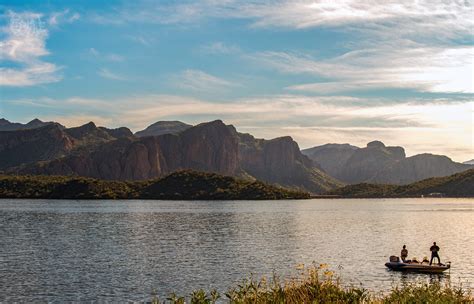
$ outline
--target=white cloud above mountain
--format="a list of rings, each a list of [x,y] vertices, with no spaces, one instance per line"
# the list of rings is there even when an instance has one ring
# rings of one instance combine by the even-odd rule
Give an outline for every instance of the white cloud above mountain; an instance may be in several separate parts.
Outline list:
[[[63,99],[38,98],[34,100],[11,100],[10,103],[31,108],[53,107],[56,112],[76,113],[72,115],[47,116],[42,118],[49,120],[56,120],[68,126],[73,126],[93,120],[105,123],[110,127],[128,126],[137,131],[158,120],[174,120],[178,119],[194,124],[215,119],[221,119],[230,124],[234,124],[239,131],[251,133],[257,137],[272,138],[289,134],[304,148],[330,142],[349,143],[362,145],[377,138],[389,144],[406,146],[408,154],[428,152],[447,155],[459,161],[467,159],[472,155],[472,136],[474,129],[472,118],[474,106],[474,100],[440,99],[418,100],[414,99],[394,104],[378,98],[372,100],[347,96],[318,96],[285,95],[256,97],[233,100],[210,101],[186,96],[170,95],[144,95],[109,99],[91,99],[79,97]]]
[[[46,47],[46,40],[48,37],[48,31],[45,27],[40,14],[28,12],[24,13],[17,13],[10,11],[6,15],[8,22],[1,30],[4,36],[0,42],[0,61],[3,65],[6,63],[13,63],[14,67],[6,66],[0,67],[0,85],[7,86],[28,86],[59,81],[62,77],[58,73],[61,68],[53,63],[43,61],[41,57],[50,54]]]

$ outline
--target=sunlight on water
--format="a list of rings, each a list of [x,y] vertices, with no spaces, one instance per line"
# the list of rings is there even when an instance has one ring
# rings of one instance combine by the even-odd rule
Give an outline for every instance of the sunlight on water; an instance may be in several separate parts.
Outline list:
[[[387,199],[381,200],[238,201],[190,202],[166,201],[106,201],[0,200],[0,301],[58,300],[141,300],[149,298],[154,289],[162,296],[174,291],[185,294],[196,288],[217,288],[222,291],[249,275],[271,275],[273,271],[286,276],[295,275],[297,264],[328,263],[342,278],[345,284],[361,285],[376,291],[388,290],[392,285],[415,280],[438,280],[474,286],[474,238],[474,199]],[[449,274],[433,276],[388,272],[383,265],[391,254],[398,255],[403,244],[407,245],[410,257],[422,258],[429,255],[429,247],[434,240],[441,246],[440,256],[443,262],[452,261],[452,268]]]

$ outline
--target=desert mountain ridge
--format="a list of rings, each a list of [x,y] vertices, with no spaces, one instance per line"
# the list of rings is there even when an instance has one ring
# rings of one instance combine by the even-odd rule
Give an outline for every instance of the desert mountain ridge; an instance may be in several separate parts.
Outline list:
[[[283,137],[270,140],[257,139],[250,135],[239,133],[232,125],[225,125],[220,119],[187,128],[181,132],[139,137],[126,128],[110,129],[98,127],[92,122],[79,127],[63,129],[53,124],[33,129],[0,132],[0,169],[8,173],[22,174],[71,175],[90,177],[111,180],[142,180],[160,177],[178,170],[189,169],[216,173],[250,179],[257,179],[270,183],[317,193],[326,191],[343,184],[321,170],[318,165],[301,153],[297,143],[290,137]]]
[[[452,161],[449,157],[442,155],[437,155],[429,153],[424,153],[406,157],[404,148],[399,146],[386,146],[382,141],[373,141],[368,143],[366,147],[361,148],[347,144],[329,144],[302,150],[302,153],[306,155],[314,161],[320,164],[321,168],[332,176],[348,184],[363,183],[398,184],[407,184],[427,178],[447,176],[473,168],[473,166]]]
[[[46,122],[42,121],[37,118],[32,119],[32,120],[27,123],[24,124],[16,122],[11,122],[8,120],[4,118],[0,118],[0,131],[12,131],[17,130],[32,129],[45,126],[48,125],[55,124],[64,129],[66,127],[56,122],[51,122],[53,121]]]
[[[289,135],[269,140],[256,138],[249,134],[240,133],[231,125],[226,125],[220,120],[203,123],[194,126],[177,121],[159,121],[136,133],[125,127],[110,129],[97,126],[92,122],[70,129],[56,123],[37,120],[24,125],[9,122],[2,118],[1,123],[6,121],[11,131],[0,131],[0,170],[21,174],[75,175],[112,180],[139,180],[160,177],[180,169],[189,169],[213,172],[226,175],[255,179],[288,187],[319,193],[341,185],[365,182],[376,183],[406,184],[426,178],[451,175],[474,167],[468,164],[457,163],[443,155],[422,154],[406,157],[404,148],[387,146],[382,141],[372,141],[362,148],[348,144],[327,144],[300,151],[297,143]]]

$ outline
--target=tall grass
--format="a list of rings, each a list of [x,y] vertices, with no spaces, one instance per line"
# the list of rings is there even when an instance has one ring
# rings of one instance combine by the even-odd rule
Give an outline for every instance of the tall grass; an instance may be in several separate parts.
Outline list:
[[[264,277],[258,280],[251,278],[246,279],[230,289],[224,294],[220,294],[215,290],[208,292],[201,289],[193,292],[187,297],[171,294],[167,299],[161,300],[156,297],[151,302],[155,304],[164,303],[182,304],[186,303],[199,304],[209,304],[219,302],[250,304],[271,303],[350,303],[372,303],[376,304],[389,303],[405,304],[412,303],[474,303],[474,299],[470,290],[459,287],[453,287],[449,284],[443,285],[438,282],[429,284],[425,283],[412,283],[399,287],[393,287],[391,291],[384,295],[376,295],[363,288],[353,287],[343,287],[338,277],[325,265],[321,264],[303,268],[299,276],[282,281],[276,274],[270,280]]]

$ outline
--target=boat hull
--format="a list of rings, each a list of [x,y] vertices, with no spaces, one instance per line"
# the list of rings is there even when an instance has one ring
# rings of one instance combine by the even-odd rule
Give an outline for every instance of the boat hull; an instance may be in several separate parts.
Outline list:
[[[395,271],[413,272],[426,273],[441,273],[450,268],[450,264],[446,265],[439,265],[417,264],[413,264],[398,262],[388,262],[384,265],[388,268]]]

